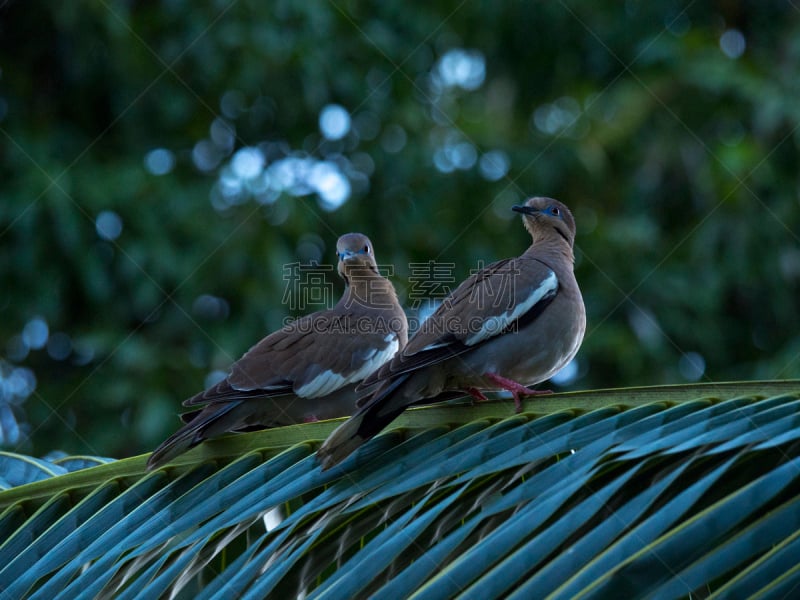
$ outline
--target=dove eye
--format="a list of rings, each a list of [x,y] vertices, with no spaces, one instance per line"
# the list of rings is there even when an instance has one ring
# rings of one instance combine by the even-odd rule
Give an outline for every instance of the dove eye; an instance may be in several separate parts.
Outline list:
[[[370,250],[369,245],[365,245],[363,249],[364,252],[368,254],[370,253]]]

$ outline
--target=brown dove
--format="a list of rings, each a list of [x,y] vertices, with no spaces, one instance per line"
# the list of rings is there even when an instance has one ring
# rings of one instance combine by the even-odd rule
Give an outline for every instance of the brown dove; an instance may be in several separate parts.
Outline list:
[[[147,463],[147,469],[157,468],[204,440],[227,432],[278,426],[349,415],[353,413],[356,399],[355,388],[358,383],[393,357],[407,343],[407,321],[390,281],[378,273],[371,241],[359,232],[341,236],[337,243],[338,271],[346,283],[344,294],[334,307],[299,318],[261,340],[233,364],[228,375],[223,381],[184,401],[184,406],[200,408],[183,416],[186,424],[154,450]]]

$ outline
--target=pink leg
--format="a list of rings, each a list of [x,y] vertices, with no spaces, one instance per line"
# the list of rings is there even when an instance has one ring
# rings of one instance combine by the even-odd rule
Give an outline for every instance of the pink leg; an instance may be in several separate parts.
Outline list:
[[[464,390],[478,402],[488,401],[488,399],[481,391],[473,387],[471,387]]]
[[[485,373],[484,377],[503,389],[511,392],[515,402],[515,407],[518,414],[521,410],[521,396],[531,396],[553,394],[552,390],[532,390],[512,380],[503,377],[494,373]]]
[[[303,418],[303,422],[306,423],[316,422],[320,420],[313,414],[312,415],[308,415]]]

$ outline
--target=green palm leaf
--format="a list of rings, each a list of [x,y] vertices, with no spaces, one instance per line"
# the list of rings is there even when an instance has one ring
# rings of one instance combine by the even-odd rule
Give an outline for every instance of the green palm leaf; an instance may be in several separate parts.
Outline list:
[[[796,557],[800,544],[800,382],[757,382],[719,385],[673,386],[565,394],[526,402],[524,414],[512,415],[509,403],[456,404],[407,411],[392,430],[380,435],[338,467],[321,473],[313,453],[337,422],[323,422],[228,437],[204,444],[158,472],[145,473],[143,456],[63,474],[58,471],[90,465],[92,458],[60,459],[65,468],[10,454],[0,457],[12,479],[47,477],[0,492],[0,587],[4,598],[149,598],[171,593],[200,598],[225,597],[396,598],[601,597],[786,594],[800,583]]]

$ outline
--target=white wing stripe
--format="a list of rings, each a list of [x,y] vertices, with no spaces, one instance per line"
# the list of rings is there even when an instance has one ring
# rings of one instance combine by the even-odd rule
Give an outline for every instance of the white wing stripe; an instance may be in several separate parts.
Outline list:
[[[371,351],[369,358],[362,363],[361,367],[351,373],[346,377],[327,369],[302,386],[296,389],[296,394],[301,397],[314,398],[327,395],[348,384],[359,382],[393,357],[399,348],[399,341],[395,335],[392,341],[382,351],[375,350]]]
[[[545,295],[557,289],[558,285],[558,280],[554,272],[550,270],[550,273],[532,292],[525,301],[519,303],[511,309],[499,315],[492,316],[484,320],[479,330],[469,335],[465,341],[466,345],[471,346],[500,333],[511,323],[523,315],[542,299]]]

